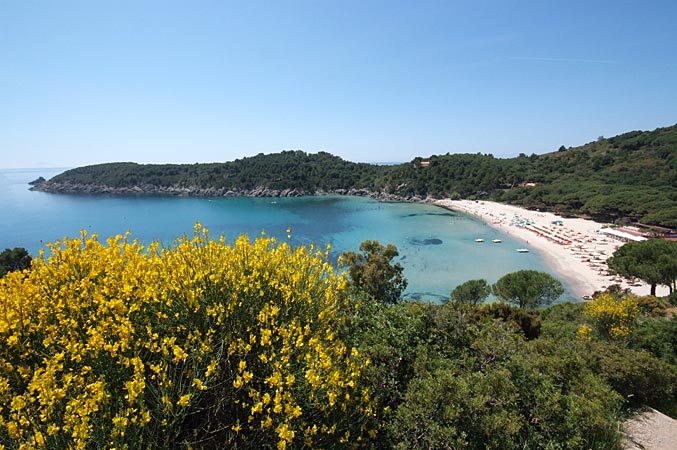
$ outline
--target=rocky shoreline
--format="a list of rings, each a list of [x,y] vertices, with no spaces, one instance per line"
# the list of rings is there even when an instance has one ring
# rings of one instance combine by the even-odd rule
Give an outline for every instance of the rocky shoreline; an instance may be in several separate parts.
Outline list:
[[[387,202],[422,202],[428,200],[418,196],[400,196],[382,191],[378,192],[373,192],[367,189],[340,189],[327,191],[323,190],[310,191],[301,188],[281,189],[274,189],[263,187],[257,187],[253,189],[201,187],[197,186],[161,186],[144,184],[140,185],[116,187],[106,185],[71,183],[61,183],[49,181],[38,181],[28,183],[33,186],[29,189],[34,191],[63,194],[96,195],[125,195],[158,196],[199,197],[211,198],[218,197],[292,197],[338,195],[368,197]]]

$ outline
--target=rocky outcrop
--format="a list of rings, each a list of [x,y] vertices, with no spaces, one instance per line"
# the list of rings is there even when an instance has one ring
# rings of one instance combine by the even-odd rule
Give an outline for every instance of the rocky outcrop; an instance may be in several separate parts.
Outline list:
[[[195,197],[297,197],[311,194],[301,189],[292,189],[278,190],[259,187],[248,190],[236,188],[222,188],[191,186],[177,186],[173,185],[167,186],[150,185],[146,184],[129,186],[114,186],[93,184],[63,183],[49,181],[33,186],[31,190],[54,193],[96,195],[149,195]]]
[[[162,196],[201,197],[294,197],[328,195],[340,195],[368,197],[387,202],[420,202],[426,199],[416,196],[410,196],[404,197],[383,191],[374,192],[363,188],[340,189],[327,191],[321,190],[311,191],[300,188],[280,189],[274,189],[263,187],[257,187],[252,189],[204,187],[194,186],[163,186],[143,184],[139,185],[118,187],[106,185],[71,183],[63,183],[43,180],[42,182],[34,184],[30,189],[36,191],[65,194],[104,195],[139,195]]]
[[[45,178],[41,176],[40,177],[28,183],[29,185],[34,186],[40,185],[46,182]]]
[[[658,411],[651,408],[647,408],[636,415],[625,421],[622,428],[623,440],[621,443],[623,450],[673,450],[677,441],[677,421],[666,415]]]

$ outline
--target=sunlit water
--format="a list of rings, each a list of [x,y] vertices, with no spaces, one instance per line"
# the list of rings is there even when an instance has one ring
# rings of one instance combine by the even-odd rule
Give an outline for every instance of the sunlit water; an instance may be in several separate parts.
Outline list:
[[[288,240],[286,229],[292,228],[290,241],[294,245],[315,244],[323,248],[330,243],[334,260],[342,251],[358,249],[360,242],[369,239],[395,244],[399,251],[398,262],[403,265],[408,284],[405,297],[437,302],[446,299],[454,287],[467,280],[483,278],[492,283],[505,274],[522,269],[534,269],[552,272],[537,253],[520,254],[515,251],[523,244],[471,217],[430,205],[414,203],[384,203],[369,199],[337,196],[296,198],[207,198],[86,196],[53,194],[28,191],[28,182],[41,176],[48,179],[62,170],[28,169],[24,170],[0,170],[0,249],[22,247],[34,254],[48,242],[80,235],[80,231],[95,232],[102,238],[131,231],[132,237],[146,243],[156,240],[169,244],[180,234],[191,234],[196,220],[208,228],[212,236],[225,235],[229,241],[244,233],[255,239],[262,231],[281,240]],[[574,300],[568,289],[562,300]],[[503,240],[500,244],[491,243],[496,238]],[[474,242],[478,238],[484,239],[483,243]]]

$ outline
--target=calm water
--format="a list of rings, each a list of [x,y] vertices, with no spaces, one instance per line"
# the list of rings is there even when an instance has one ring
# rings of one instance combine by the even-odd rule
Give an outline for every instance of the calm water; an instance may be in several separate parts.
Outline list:
[[[551,271],[537,253],[520,254],[514,250],[524,245],[471,217],[430,205],[401,203],[382,203],[369,199],[345,197],[282,198],[278,199],[222,198],[216,199],[137,197],[110,197],[50,194],[29,191],[27,183],[41,176],[48,179],[62,170],[28,169],[24,170],[0,170],[0,248],[24,247],[34,254],[47,243],[66,237],[77,237],[82,229],[97,233],[102,238],[131,231],[133,237],[143,242],[159,240],[169,244],[180,234],[191,234],[197,220],[209,229],[213,237],[223,234],[230,240],[243,233],[255,238],[263,231],[280,239],[287,239],[286,228],[292,228],[292,244],[332,244],[334,256],[345,250],[356,250],[362,241],[372,239],[397,245],[409,285],[405,296],[436,302],[446,298],[455,286],[470,279],[483,278],[492,283],[505,274],[522,268]],[[491,239],[502,238],[502,244],[492,244]],[[568,291],[562,299],[574,299]],[[484,238],[484,243],[476,243],[475,238]]]

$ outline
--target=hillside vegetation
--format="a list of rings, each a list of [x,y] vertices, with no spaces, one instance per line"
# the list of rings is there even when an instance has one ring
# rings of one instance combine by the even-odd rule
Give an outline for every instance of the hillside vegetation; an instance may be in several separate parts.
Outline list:
[[[530,180],[539,183],[535,188],[524,188],[502,192],[497,198],[503,201],[520,204],[532,208],[542,207],[564,213],[581,214],[605,220],[610,220],[624,217],[645,223],[677,227],[677,125],[648,132],[635,131],[570,149],[534,158]]]
[[[33,188],[53,192],[126,193],[134,192],[162,194],[201,195],[311,195],[328,192],[345,194],[358,190],[376,196],[407,199],[426,198],[469,198],[494,200],[563,214],[589,217],[601,221],[639,222],[677,228],[677,125],[648,132],[635,131],[572,148],[561,147],[557,152],[540,155],[520,155],[514,158],[502,159],[489,154],[456,154],[434,155],[426,159],[419,157],[408,163],[386,166],[349,162],[325,152],[310,154],[300,151],[284,151],[280,153],[250,157],[224,163],[181,165],[144,165],[132,163],[112,163],[75,168]]]
[[[440,305],[393,301],[377,292],[374,297],[328,263],[330,248],[298,247],[263,236],[252,241],[245,234],[230,244],[222,237],[213,240],[199,223],[192,237],[184,236],[168,246],[156,242],[145,247],[125,235],[102,240],[83,231],[81,237],[52,244],[26,269],[0,277],[0,447],[8,449],[279,449],[372,449],[377,450],[456,449],[467,450],[576,449],[619,450],[619,422],[630,409],[649,405],[674,416],[677,403],[677,320],[668,317],[667,300],[606,291],[585,304],[560,304],[544,310],[516,308],[504,303],[474,305],[461,300]]]

